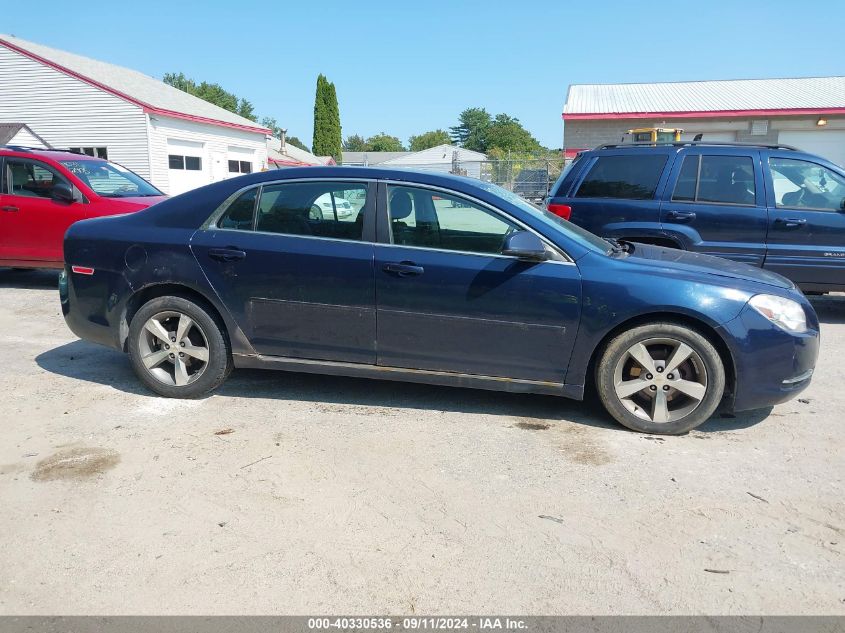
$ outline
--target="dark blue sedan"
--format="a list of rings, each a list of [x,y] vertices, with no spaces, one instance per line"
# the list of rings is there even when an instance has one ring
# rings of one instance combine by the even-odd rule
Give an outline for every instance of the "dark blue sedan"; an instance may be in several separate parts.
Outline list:
[[[731,261],[650,245],[605,241],[489,183],[441,174],[361,168],[321,167],[256,173],[203,187],[134,214],[79,222],[67,231],[60,299],[68,326],[80,337],[126,351],[140,380],[152,390],[167,397],[197,397],[219,386],[234,367],[263,368],[558,395],[580,400],[591,382],[609,413],[627,427],[649,433],[683,434],[708,419],[720,404],[735,411],[768,406],[791,399],[809,384],[818,354],[819,320],[801,292],[784,277]]]

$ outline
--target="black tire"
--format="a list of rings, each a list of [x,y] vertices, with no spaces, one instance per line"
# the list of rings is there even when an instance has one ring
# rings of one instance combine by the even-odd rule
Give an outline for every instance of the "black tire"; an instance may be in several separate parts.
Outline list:
[[[686,433],[702,424],[714,414],[722,399],[725,387],[725,371],[721,358],[712,343],[695,329],[672,322],[659,322],[632,328],[619,334],[610,341],[601,353],[596,364],[595,381],[599,398],[610,415],[623,425],[635,431],[652,434],[678,435]],[[674,374],[656,375],[657,385],[648,379],[643,385],[651,385],[624,399],[617,392],[618,371],[631,372],[639,368],[630,351],[643,343],[651,352],[650,357],[660,373],[669,366],[668,359],[654,359],[652,350],[656,350],[659,357],[662,345],[667,350],[665,354],[671,357],[671,342],[685,345],[694,352],[684,364],[678,366]],[[666,411],[678,418],[663,422],[657,421],[655,393],[665,389],[664,399],[673,397],[677,409],[672,413],[672,400],[666,404]],[[673,389],[669,376],[685,379],[680,384],[687,385],[691,382],[703,382],[699,387],[704,395],[698,400],[699,392],[693,398]],[[644,379],[653,375],[640,367],[637,378]],[[650,397],[653,410],[648,411]]]
[[[208,306],[180,296],[162,296],[149,301],[142,306],[133,317],[129,328],[128,349],[131,366],[141,382],[151,390],[160,395],[173,398],[197,398],[219,387],[227,378],[233,367],[230,345],[223,324]],[[145,366],[142,356],[143,336],[148,336],[145,326],[150,319],[162,313],[177,313],[189,317],[198,328],[207,345],[207,361],[196,379],[184,385],[167,384],[158,378]],[[174,342],[174,352],[178,350]],[[189,362],[194,360],[188,357]]]

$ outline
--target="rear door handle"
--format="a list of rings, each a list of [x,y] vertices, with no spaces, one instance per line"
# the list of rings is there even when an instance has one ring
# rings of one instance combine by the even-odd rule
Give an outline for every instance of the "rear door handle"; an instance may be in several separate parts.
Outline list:
[[[383,271],[403,277],[414,276],[418,276],[424,273],[424,268],[415,264],[412,262],[402,262],[400,263],[387,263],[383,265]]]
[[[776,224],[782,225],[786,228],[797,228],[806,225],[807,222],[806,219],[800,218],[776,218],[775,221]]]
[[[668,218],[671,219],[683,221],[688,221],[692,220],[696,218],[696,213],[691,211],[670,210],[667,215]]]
[[[15,212],[19,211],[19,208],[15,206],[9,205],[5,205],[7,206],[0,206],[0,211],[7,212]]]
[[[235,247],[228,247],[226,248],[213,248],[209,249],[208,254],[211,259],[223,262],[232,262],[242,260],[246,257],[246,252]]]

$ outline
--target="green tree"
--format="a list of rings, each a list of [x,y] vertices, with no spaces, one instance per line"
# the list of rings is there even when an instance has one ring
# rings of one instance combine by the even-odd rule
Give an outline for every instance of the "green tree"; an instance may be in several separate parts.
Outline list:
[[[310,149],[299,139],[295,136],[290,136],[286,138],[286,143],[287,143],[310,153]]]
[[[474,151],[485,152],[487,148],[486,134],[492,123],[491,115],[483,108],[467,108],[459,115],[459,125],[450,128],[450,134],[453,141],[460,146]]]
[[[341,160],[342,146],[342,137],[338,103],[334,84],[328,81],[321,73],[318,77],[315,97],[314,114],[313,153],[319,156],[331,155],[338,164]]]
[[[406,151],[400,139],[382,132],[368,138],[366,142],[367,149],[363,151],[381,152],[397,152]]]
[[[438,129],[409,137],[409,147],[410,151],[420,151],[441,145],[451,143],[451,138],[446,130]]]
[[[504,152],[525,153],[539,152],[543,149],[540,144],[522,125],[518,119],[505,114],[498,114],[487,129],[485,133],[486,150],[498,149]]]
[[[343,144],[343,150],[351,152],[360,152],[371,151],[365,139],[360,135],[354,134],[347,137]]]
[[[252,103],[247,100],[227,91],[220,84],[205,82],[198,83],[181,73],[164,73],[163,82],[185,92],[253,121],[257,120]]]

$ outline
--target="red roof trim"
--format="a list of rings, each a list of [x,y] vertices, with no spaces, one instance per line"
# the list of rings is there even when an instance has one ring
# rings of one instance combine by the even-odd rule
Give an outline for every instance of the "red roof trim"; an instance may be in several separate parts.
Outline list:
[[[835,108],[794,108],[772,109],[735,110],[693,111],[661,112],[592,113],[562,113],[562,119],[567,120],[633,119],[650,118],[712,118],[716,117],[723,118],[757,116],[781,116],[845,114],[845,106]]]
[[[0,38],[0,43],[10,49],[38,62],[91,85],[138,106],[142,108],[145,113],[150,113],[202,123],[267,134],[271,133],[270,129],[257,126],[251,126],[218,120],[156,107],[134,98],[104,84],[58,64],[50,60]]]
[[[274,164],[282,165],[297,166],[313,166],[308,163],[303,162],[294,160],[285,160],[277,159],[270,157],[267,161]]]
[[[579,152],[586,151],[586,148],[566,148],[564,151],[564,158],[574,158]]]

